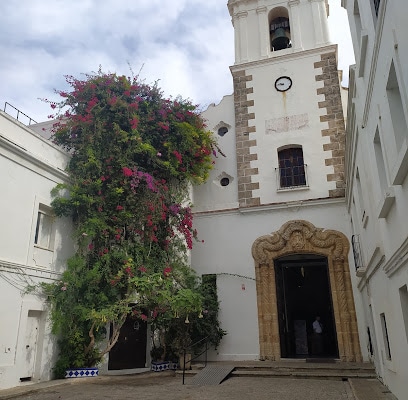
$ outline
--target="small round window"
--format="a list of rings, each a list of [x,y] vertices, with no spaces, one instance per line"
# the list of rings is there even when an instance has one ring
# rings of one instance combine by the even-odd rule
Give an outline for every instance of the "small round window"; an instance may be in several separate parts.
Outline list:
[[[220,182],[221,186],[223,186],[224,187],[229,185],[230,181],[228,177],[225,177],[221,179]]]
[[[220,127],[218,130],[218,135],[222,137],[228,132],[228,128],[226,127]]]

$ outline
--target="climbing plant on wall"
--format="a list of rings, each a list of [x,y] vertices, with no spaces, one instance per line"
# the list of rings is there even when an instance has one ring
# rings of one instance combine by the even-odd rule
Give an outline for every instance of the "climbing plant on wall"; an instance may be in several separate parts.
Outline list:
[[[56,112],[52,140],[72,154],[68,169],[70,182],[58,185],[53,191],[54,199],[52,205],[57,216],[71,216],[74,222],[77,252],[70,260],[60,282],[43,286],[51,302],[53,329],[59,336],[61,353],[57,366],[60,373],[67,367],[92,366],[115,345],[122,324],[130,313],[159,327],[180,314],[201,313],[203,297],[195,290],[196,278],[186,262],[186,254],[198,237],[192,223],[192,213],[189,203],[189,185],[202,183],[206,180],[219,149],[194,105],[180,98],[166,99],[156,84],[149,85],[137,79],[100,71],[82,78],[66,77],[71,91],[58,91],[63,101],[50,104]],[[102,349],[99,344],[106,335],[105,328],[110,325],[112,330]]]

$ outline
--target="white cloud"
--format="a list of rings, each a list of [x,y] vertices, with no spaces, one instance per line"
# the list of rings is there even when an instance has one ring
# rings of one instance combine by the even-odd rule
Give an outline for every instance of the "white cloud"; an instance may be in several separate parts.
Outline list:
[[[136,0],[132,1],[124,0],[20,0],[17,8],[13,2],[4,2],[0,16],[0,35],[3,39],[0,43],[0,102],[8,101],[38,121],[45,120],[50,112],[49,106],[36,98],[46,98],[57,99],[52,90],[65,88],[64,75],[75,75],[95,71],[102,65],[103,70],[127,75],[131,73],[126,63],[130,63],[136,74],[143,64],[141,75],[148,83],[158,80],[166,95],[189,97],[196,103],[204,105],[220,101],[223,95],[232,93],[232,79],[228,68],[234,61],[233,29],[226,5],[227,0]],[[349,39],[344,33],[349,30],[344,10],[340,9],[339,0],[330,0],[331,8],[330,26],[333,42],[339,42],[339,66],[344,69],[353,61]]]

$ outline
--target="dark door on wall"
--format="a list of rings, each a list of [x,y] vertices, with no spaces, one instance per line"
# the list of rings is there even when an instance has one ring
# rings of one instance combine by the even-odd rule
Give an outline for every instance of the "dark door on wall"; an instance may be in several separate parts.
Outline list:
[[[131,317],[133,316],[128,316],[123,326],[122,326],[118,340],[114,347],[110,351],[109,355],[108,370],[115,370],[139,368],[145,367],[146,363],[147,326],[146,322]]]
[[[301,254],[282,257],[275,261],[276,287],[278,310],[281,353],[281,357],[286,358],[325,357],[338,358],[338,350],[330,284],[328,272],[327,258],[322,256]],[[314,354],[314,338],[312,325],[317,315],[320,316],[323,329],[322,341],[323,349],[319,354]]]

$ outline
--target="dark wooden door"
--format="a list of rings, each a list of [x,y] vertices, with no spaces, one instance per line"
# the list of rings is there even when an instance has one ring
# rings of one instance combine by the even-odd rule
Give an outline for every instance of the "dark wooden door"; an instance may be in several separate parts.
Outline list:
[[[131,317],[133,316],[128,316],[124,324],[121,329],[118,341],[109,353],[109,357],[108,370],[115,370],[139,368],[145,367],[146,363],[147,326],[146,322]]]
[[[285,284],[283,267],[277,263],[275,265],[275,272],[276,292],[278,313],[279,329],[280,342],[281,352],[281,357],[285,358],[288,357],[288,326],[286,307],[286,301]],[[270,289],[273,290],[273,288]]]

